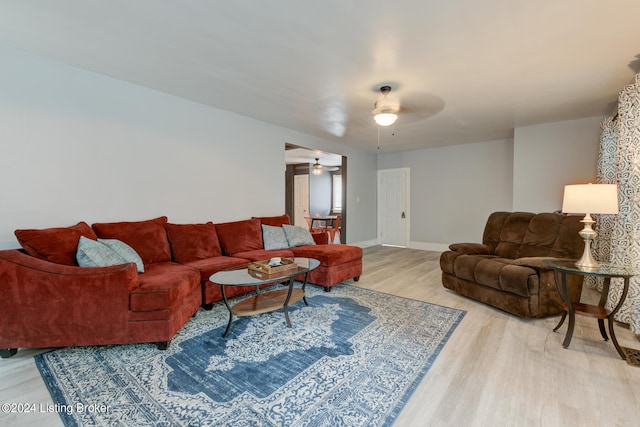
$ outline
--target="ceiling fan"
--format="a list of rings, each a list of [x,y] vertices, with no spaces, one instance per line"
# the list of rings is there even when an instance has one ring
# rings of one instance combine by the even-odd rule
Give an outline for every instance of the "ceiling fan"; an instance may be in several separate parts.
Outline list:
[[[375,122],[380,126],[389,126],[395,123],[397,119],[397,114],[400,110],[400,105],[399,100],[387,97],[391,90],[391,86],[385,85],[379,88],[381,93],[384,96],[374,103],[374,109],[372,112]]]
[[[371,112],[376,123],[381,127],[387,127],[393,125],[400,116],[404,124],[420,121],[433,116],[443,110],[445,103],[440,97],[428,93],[412,91],[409,92],[400,90],[399,97],[402,101],[389,93],[392,91],[392,84],[388,84],[377,85],[375,90],[381,94],[379,98],[374,104],[374,108]],[[393,90],[399,91],[396,83]]]
[[[332,167],[321,165],[319,162],[319,158],[315,158],[316,161],[311,168],[312,174],[316,175],[320,175],[324,171],[335,171],[339,169],[338,167]]]

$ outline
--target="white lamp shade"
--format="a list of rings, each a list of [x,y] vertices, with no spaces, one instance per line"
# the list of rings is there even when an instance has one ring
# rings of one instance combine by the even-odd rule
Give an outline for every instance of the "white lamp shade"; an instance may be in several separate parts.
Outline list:
[[[576,185],[566,185],[564,188],[564,193],[562,209],[562,213],[589,214],[618,214],[618,196],[616,184],[578,184]]]
[[[393,124],[397,119],[397,115],[392,113],[379,113],[374,116],[374,119],[377,124],[381,126],[389,126]]]

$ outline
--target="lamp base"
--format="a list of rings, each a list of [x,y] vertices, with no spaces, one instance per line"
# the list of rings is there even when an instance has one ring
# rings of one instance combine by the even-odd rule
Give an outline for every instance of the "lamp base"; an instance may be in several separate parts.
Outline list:
[[[593,257],[591,251],[591,241],[593,241],[598,234],[593,230],[592,225],[596,222],[591,218],[590,214],[586,214],[584,218],[581,222],[584,223],[584,228],[578,233],[584,240],[585,244],[583,253],[580,259],[574,264],[582,269],[597,269],[600,265]]]

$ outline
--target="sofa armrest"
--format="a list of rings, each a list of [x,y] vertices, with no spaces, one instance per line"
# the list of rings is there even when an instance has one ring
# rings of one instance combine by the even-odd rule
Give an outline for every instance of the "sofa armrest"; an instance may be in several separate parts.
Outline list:
[[[17,250],[2,250],[0,254],[0,310],[2,317],[0,324],[0,348],[45,347],[123,342],[123,337],[128,337],[129,307],[129,292],[138,287],[138,274],[134,263],[105,267],[89,268],[61,265],[38,259]]]
[[[493,253],[488,246],[483,244],[477,243],[457,243],[449,245],[449,249],[456,252],[463,254],[470,255],[492,255]]]
[[[537,270],[550,270],[552,269],[544,265],[544,261],[559,259],[555,257],[524,257],[516,259],[512,262],[512,265],[518,265],[525,266],[533,268]]]

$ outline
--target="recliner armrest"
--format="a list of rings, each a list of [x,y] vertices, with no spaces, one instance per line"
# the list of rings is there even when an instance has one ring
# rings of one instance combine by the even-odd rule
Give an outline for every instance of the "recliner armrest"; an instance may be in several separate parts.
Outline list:
[[[488,246],[483,244],[477,243],[457,243],[449,245],[449,249],[456,252],[463,254],[470,255],[493,255],[493,253]]]
[[[513,261],[512,265],[518,265],[525,266],[533,268],[537,270],[550,270],[552,269],[544,265],[544,261],[549,260],[554,260],[559,258],[553,257],[525,257],[519,258]]]

